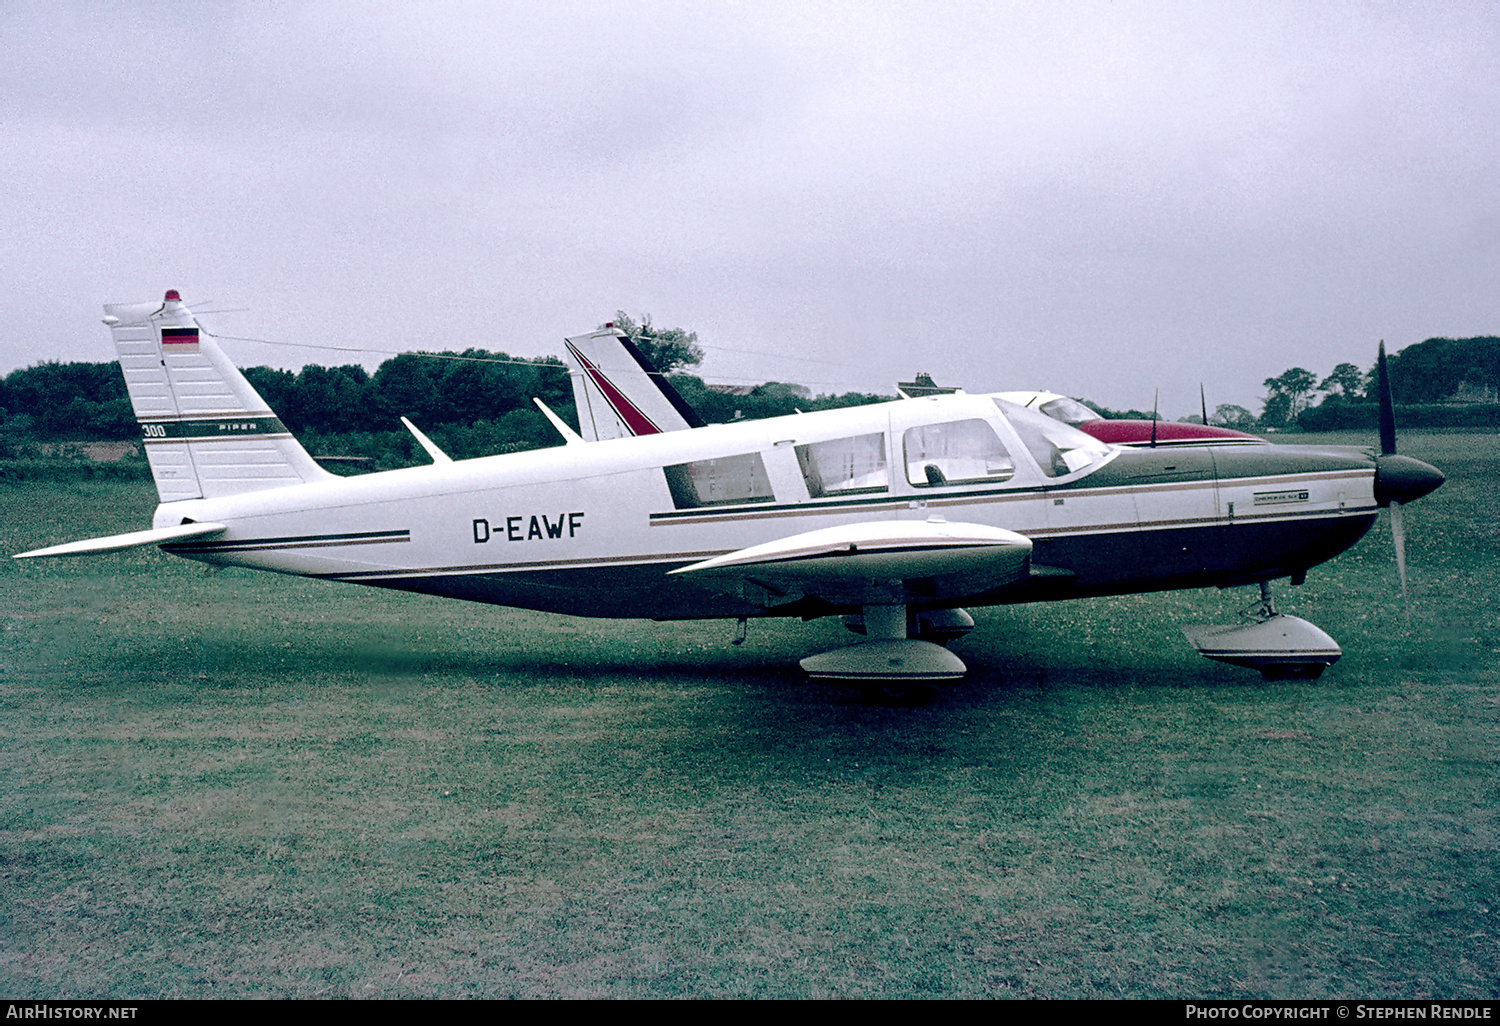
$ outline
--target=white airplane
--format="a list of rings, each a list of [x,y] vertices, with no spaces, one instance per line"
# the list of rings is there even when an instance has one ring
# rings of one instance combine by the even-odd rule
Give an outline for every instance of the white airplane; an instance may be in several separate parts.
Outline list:
[[[854,681],[929,681],[959,678],[965,665],[942,645],[973,628],[964,607],[1259,582],[1263,600],[1249,624],[1188,632],[1202,654],[1279,675],[1314,675],[1340,656],[1337,644],[1308,622],[1274,612],[1266,582],[1305,573],[1353,545],[1372,525],[1381,506],[1409,502],[1442,484],[1441,472],[1396,450],[1388,386],[1382,390],[1382,451],[1273,445],[1123,449],[996,396],[957,394],[770,419],[620,437],[590,444],[553,416],[567,444],[549,449],[453,462],[414,429],[434,464],[343,479],[318,467],[171,290],[163,302],[105,307],[160,498],[151,529],[34,550],[16,558],[100,553],[147,545],[201,561],[583,616],[676,619],[844,615],[868,640],[801,661],[811,676]]]

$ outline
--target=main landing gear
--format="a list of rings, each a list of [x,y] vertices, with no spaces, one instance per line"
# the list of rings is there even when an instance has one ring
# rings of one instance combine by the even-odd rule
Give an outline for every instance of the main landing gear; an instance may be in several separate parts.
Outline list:
[[[1266,679],[1314,679],[1341,656],[1341,649],[1330,636],[1306,620],[1276,612],[1268,582],[1260,582],[1260,600],[1241,613],[1249,623],[1223,626],[1203,625],[1182,627],[1183,633],[1199,653],[1207,658],[1259,670]]]
[[[972,630],[975,621],[962,609],[952,609],[911,612],[903,604],[877,605],[864,605],[862,617],[845,617],[846,627],[867,637],[865,642],[833,650],[801,660],[802,669],[813,679],[861,682],[928,683],[959,679],[967,671],[964,663],[942,646]]]

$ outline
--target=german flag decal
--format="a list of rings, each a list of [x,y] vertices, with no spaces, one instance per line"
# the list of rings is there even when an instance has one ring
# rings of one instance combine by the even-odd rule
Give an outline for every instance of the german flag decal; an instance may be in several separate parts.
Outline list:
[[[161,340],[164,348],[172,352],[199,352],[199,328],[194,327],[162,327],[161,332]]]

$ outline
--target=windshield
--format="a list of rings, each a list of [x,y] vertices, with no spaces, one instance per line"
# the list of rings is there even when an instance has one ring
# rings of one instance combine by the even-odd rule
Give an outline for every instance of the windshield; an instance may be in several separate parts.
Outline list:
[[[1039,411],[1053,419],[1074,426],[1101,419],[1098,413],[1076,400],[1065,397],[1060,397],[1040,405]]]
[[[996,397],[994,402],[1014,429],[1045,475],[1049,477],[1060,477],[1080,471],[1102,460],[1111,450],[1108,445],[1063,422]]]

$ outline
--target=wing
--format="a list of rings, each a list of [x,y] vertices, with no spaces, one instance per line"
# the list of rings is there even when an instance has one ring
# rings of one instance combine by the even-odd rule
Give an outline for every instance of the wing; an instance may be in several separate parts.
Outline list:
[[[1032,542],[1021,534],[993,527],[935,520],[922,521],[878,521],[817,530],[738,550],[672,571],[769,609],[809,596],[836,605],[898,604],[932,601],[957,601],[1028,578]]]

